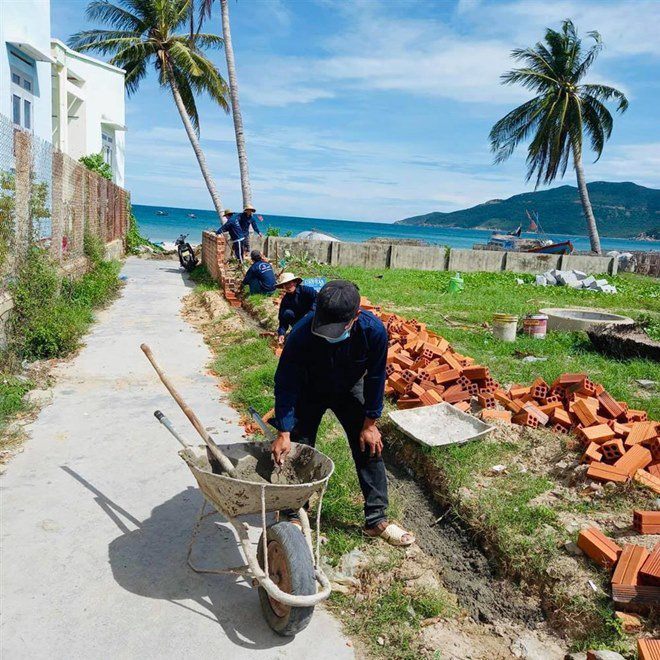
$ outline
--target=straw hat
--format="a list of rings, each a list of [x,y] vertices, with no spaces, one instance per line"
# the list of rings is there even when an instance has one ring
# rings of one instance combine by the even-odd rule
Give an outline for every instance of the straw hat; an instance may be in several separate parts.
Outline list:
[[[247,205],[244,207],[244,211],[251,211],[256,212],[256,209],[251,205]]]
[[[293,273],[289,272],[285,272],[280,275],[276,285],[278,288],[283,286],[288,283],[293,282],[298,284],[302,282],[302,278],[296,277]]]
[[[223,212],[223,217],[225,217],[233,214],[233,211],[229,209],[225,209]]]

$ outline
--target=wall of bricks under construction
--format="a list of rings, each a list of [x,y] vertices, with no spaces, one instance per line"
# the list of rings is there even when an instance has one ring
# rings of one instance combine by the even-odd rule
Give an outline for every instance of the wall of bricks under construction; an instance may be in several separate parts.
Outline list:
[[[557,255],[462,249],[449,249],[442,246],[417,246],[327,241],[313,241],[279,237],[262,237],[251,235],[251,245],[252,249],[261,249],[271,261],[297,256],[332,265],[384,269],[405,269],[440,271],[479,272],[495,272],[504,271],[539,274],[550,269],[575,269],[591,274],[607,273],[614,276],[618,271],[618,258],[603,256]],[[215,250],[215,233],[203,232],[203,255],[208,253],[208,259],[203,258],[205,265],[212,262],[211,251]],[[229,246],[223,240],[223,248],[228,255]],[[213,277],[218,280],[211,267],[207,266]],[[651,264],[646,274],[653,274]],[[660,270],[660,262],[654,266]]]

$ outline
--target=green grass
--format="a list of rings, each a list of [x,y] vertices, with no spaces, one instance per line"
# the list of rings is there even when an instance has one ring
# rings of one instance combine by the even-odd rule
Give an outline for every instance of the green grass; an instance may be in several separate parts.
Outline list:
[[[0,429],[2,429],[8,419],[25,408],[23,400],[24,395],[35,385],[32,382],[16,378],[14,375],[0,372]]]
[[[193,292],[200,293],[204,291],[217,290],[218,288],[218,284],[212,277],[206,268],[203,264],[199,264],[190,274],[190,278],[196,285]]]

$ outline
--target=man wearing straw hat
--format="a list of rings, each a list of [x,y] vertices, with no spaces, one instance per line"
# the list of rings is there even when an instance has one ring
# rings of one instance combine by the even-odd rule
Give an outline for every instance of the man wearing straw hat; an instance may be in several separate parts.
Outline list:
[[[375,421],[382,415],[388,338],[384,324],[372,314],[359,308],[360,296],[356,286],[347,280],[335,280],[327,283],[318,294],[315,312],[304,317],[293,329],[285,345],[275,376],[275,417],[271,423],[279,430],[271,448],[274,463],[281,465],[289,452],[292,441],[313,446],[322,417],[328,409],[332,410],[346,433],[364,499],[365,535],[379,537],[394,546],[408,546],[415,542],[414,536],[387,519],[388,489],[385,466],[381,455],[383,444]],[[295,523],[293,511],[284,511],[286,515]]]
[[[250,251],[250,226],[257,235],[262,235],[260,231],[253,215],[257,210],[251,205],[246,205],[243,212],[238,217],[238,221],[244,236],[243,245],[243,251],[246,256]]]
[[[235,257],[242,263],[243,261],[243,255],[242,244],[246,238],[238,221],[238,217],[234,215],[233,211],[229,209],[225,209],[223,215],[225,222],[216,232],[217,234],[224,233],[228,233],[230,239],[232,244],[232,250]]]
[[[316,290],[311,287],[302,284],[302,279],[289,272],[285,272],[280,275],[276,287],[282,289],[286,292],[281,301],[278,315],[279,323],[277,332],[279,345],[283,344],[288,328],[293,326],[308,313],[313,310],[317,294]]]

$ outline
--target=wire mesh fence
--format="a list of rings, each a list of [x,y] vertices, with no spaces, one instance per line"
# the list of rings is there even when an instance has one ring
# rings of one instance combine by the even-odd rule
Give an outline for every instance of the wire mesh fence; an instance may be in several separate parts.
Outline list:
[[[128,227],[128,200],[126,191],[88,169],[82,164],[56,149],[49,143],[28,132],[17,129],[7,117],[0,115],[0,280],[4,282],[13,275],[20,261],[31,245],[37,244],[48,249],[53,259],[62,264],[84,256],[85,235],[90,234],[108,242],[125,237]]]

